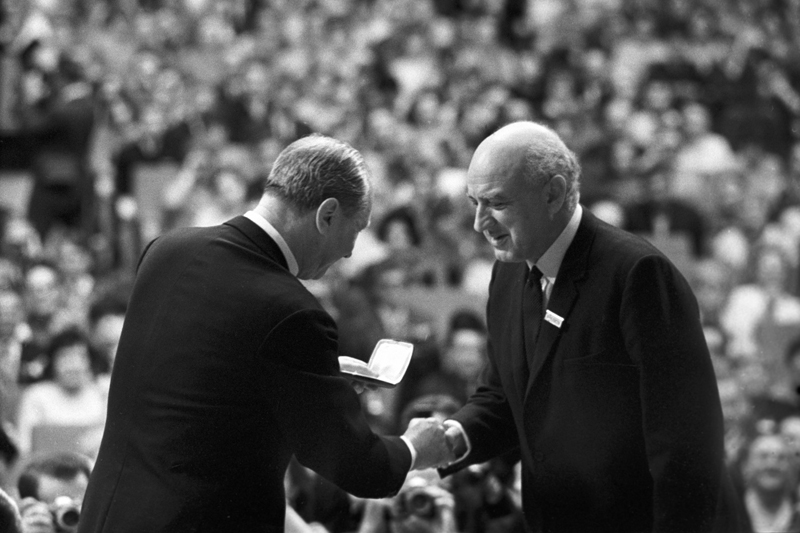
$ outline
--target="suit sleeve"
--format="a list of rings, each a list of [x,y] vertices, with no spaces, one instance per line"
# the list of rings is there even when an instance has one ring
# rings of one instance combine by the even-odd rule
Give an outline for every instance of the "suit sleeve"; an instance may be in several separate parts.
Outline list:
[[[470,441],[471,451],[466,457],[441,471],[442,475],[447,475],[471,464],[481,463],[519,447],[519,438],[511,409],[497,370],[496,359],[500,354],[494,352],[490,330],[487,346],[488,360],[487,366],[482,376],[480,385],[464,407],[451,417],[462,425]],[[491,324],[491,301],[487,306],[487,323]],[[492,283],[494,283],[497,267],[497,263],[494,269]]]
[[[266,387],[273,401],[273,414],[278,423],[276,431],[280,431],[299,461],[346,491],[357,496],[375,498],[390,496],[398,492],[411,465],[411,454],[406,444],[398,437],[382,437],[372,432],[362,411],[359,398],[347,380],[340,375],[337,354],[337,334],[333,321],[322,311],[313,310],[295,313],[283,321],[270,334],[266,342],[270,350],[266,357]]]
[[[648,256],[638,261],[628,274],[624,289],[620,318],[626,349],[640,369],[640,395],[647,457],[654,484],[654,531],[707,531],[712,530],[723,471],[722,416],[714,372],[700,324],[697,303],[686,281],[667,260],[659,256]]]

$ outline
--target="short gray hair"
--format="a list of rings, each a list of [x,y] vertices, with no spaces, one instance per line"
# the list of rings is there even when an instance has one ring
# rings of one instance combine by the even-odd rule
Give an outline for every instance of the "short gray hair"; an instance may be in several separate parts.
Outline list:
[[[338,199],[346,217],[367,216],[371,208],[371,189],[368,170],[361,154],[348,143],[318,134],[313,134],[293,142],[280,153],[273,165],[265,184],[264,191],[276,193],[301,210],[314,210],[327,198]]]
[[[579,200],[581,169],[576,154],[569,149],[556,132],[545,126],[538,124],[553,135],[537,135],[527,148],[525,156],[526,170],[528,175],[536,181],[542,181],[556,175],[561,175],[565,178],[567,187],[565,200],[570,211],[574,210]]]

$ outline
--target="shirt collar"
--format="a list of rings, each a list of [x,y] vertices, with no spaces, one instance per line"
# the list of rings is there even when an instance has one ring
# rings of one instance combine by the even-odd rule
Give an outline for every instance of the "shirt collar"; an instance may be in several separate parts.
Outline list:
[[[582,206],[578,204],[565,228],[554,242],[535,264],[550,283],[554,282],[564,257],[576,234],[582,217]],[[529,267],[533,266],[528,262]]]
[[[252,210],[245,213],[244,216],[256,224],[266,232],[276,243],[284,255],[291,275],[297,276],[299,272],[299,267],[295,257],[288,245],[284,239],[273,225],[265,217]]]

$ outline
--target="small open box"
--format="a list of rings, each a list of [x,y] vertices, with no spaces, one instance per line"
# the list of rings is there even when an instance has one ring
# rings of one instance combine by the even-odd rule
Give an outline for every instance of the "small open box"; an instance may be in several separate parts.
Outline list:
[[[393,388],[402,380],[410,362],[414,347],[411,343],[387,339],[382,339],[377,342],[370,358],[369,363],[365,363],[361,360],[346,356],[339,356],[339,360],[341,372],[352,379],[383,388]]]

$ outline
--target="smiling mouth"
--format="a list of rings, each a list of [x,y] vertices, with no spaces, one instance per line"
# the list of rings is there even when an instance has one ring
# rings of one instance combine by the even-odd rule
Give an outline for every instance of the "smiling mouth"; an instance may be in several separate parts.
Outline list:
[[[486,238],[493,246],[497,246],[502,244],[510,237],[506,234],[494,236],[486,234]]]

